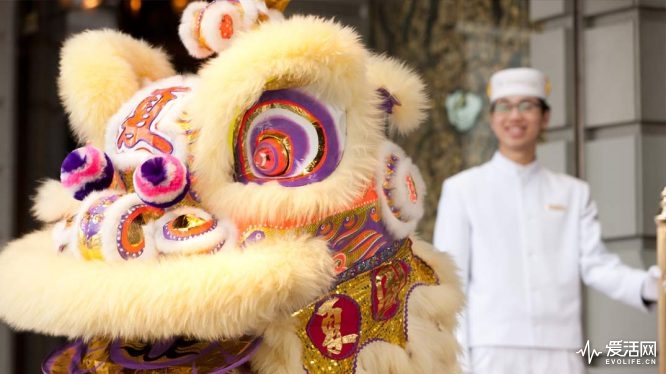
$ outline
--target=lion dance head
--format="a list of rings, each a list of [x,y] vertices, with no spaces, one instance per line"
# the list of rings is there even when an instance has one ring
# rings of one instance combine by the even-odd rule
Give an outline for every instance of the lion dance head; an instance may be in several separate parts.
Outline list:
[[[450,259],[413,235],[423,211],[424,184],[418,170],[402,149],[388,139],[387,134],[411,132],[424,120],[427,99],[421,79],[403,63],[368,51],[352,29],[317,17],[282,15],[286,1],[229,0],[191,3],[185,10],[178,33],[191,55],[207,60],[196,74],[177,75],[163,51],[113,30],[89,31],[71,37],[63,46],[58,87],[74,133],[82,145],[63,160],[60,181],[50,181],[40,186],[33,211],[45,228],[10,243],[0,255],[0,317],[14,328],[70,338],[69,343],[46,358],[42,366],[45,373],[85,372],[316,373],[458,372],[456,342],[452,333],[463,298]]]

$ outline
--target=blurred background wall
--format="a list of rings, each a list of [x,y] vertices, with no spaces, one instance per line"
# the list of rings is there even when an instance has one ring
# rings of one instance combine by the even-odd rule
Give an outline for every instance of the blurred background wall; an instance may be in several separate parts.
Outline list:
[[[306,13],[332,17],[357,29],[372,50],[402,59],[422,75],[428,87],[431,107],[425,124],[410,136],[396,139],[419,166],[427,184],[426,215],[418,228],[423,238],[430,240],[442,180],[456,172],[488,160],[497,146],[488,125],[488,103],[485,93],[486,81],[492,72],[501,68],[526,65],[541,69],[552,78],[551,127],[539,149],[539,158],[547,167],[586,179],[598,204],[606,244],[629,264],[645,268],[655,262],[655,231],[653,219],[658,210],[659,193],[666,183],[666,100],[666,0],[292,0],[287,14]],[[116,28],[167,49],[179,71],[196,71],[198,65],[180,45],[176,32],[178,19],[187,0],[142,1],[138,0],[62,0],[54,1],[0,1],[0,211],[0,244],[38,227],[29,213],[31,198],[39,180],[58,177],[61,159],[76,146],[67,128],[67,119],[58,100],[56,85],[59,49],[68,35],[90,28]],[[591,346],[604,353],[611,340],[656,341],[656,316],[641,314],[591,291],[586,294],[584,322]],[[37,373],[42,358],[64,341],[29,333],[14,333],[0,325],[0,373]],[[590,364],[589,373],[655,373],[656,367],[606,365],[603,354]]]

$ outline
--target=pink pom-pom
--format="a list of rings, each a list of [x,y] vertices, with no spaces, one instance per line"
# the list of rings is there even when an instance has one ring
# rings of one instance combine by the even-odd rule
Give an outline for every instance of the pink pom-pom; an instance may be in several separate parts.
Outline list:
[[[92,146],[86,146],[77,149],[71,152],[66,156],[61,165],[60,179],[63,186],[70,190],[76,199],[82,200],[93,191],[106,189],[111,183],[113,179],[114,169],[110,158],[102,151]]]
[[[187,168],[183,162],[177,158],[171,155],[161,155],[149,159],[143,162],[135,171],[133,175],[133,182],[135,191],[142,201],[149,205],[161,208],[165,208],[174,205],[183,199],[189,189],[189,174]]]

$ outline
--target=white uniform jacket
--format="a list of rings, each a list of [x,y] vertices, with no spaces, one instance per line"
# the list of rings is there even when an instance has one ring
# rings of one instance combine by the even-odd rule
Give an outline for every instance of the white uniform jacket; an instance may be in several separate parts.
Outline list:
[[[582,341],[581,316],[581,280],[612,298],[645,310],[641,297],[641,288],[647,272],[624,266],[617,255],[609,253],[601,241],[596,205],[591,199],[588,185],[583,181],[545,169],[535,162],[525,166],[514,163],[497,152],[490,162],[460,173],[446,180],[443,185],[435,229],[434,245],[439,249],[450,253],[459,267],[460,275],[467,293],[467,321],[461,320],[460,340],[463,347],[489,346],[539,347],[557,349],[580,349]]]

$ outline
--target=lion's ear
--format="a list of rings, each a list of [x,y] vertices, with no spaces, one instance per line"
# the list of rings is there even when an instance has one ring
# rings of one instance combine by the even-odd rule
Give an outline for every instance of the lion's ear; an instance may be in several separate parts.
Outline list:
[[[59,82],[59,94],[69,116],[72,129],[79,142],[91,144],[101,148],[104,143],[105,126],[110,117],[138,90],[149,82],[176,74],[167,55],[161,50],[129,36],[113,30],[96,30],[81,33],[74,36],[66,41],[61,54]]]
[[[407,134],[415,130],[423,121],[426,117],[426,111],[429,105],[424,83],[416,72],[402,63],[389,57],[377,55],[373,55],[368,64],[368,79],[376,88],[380,97],[380,108],[388,114],[388,125],[390,131],[402,134]]]

